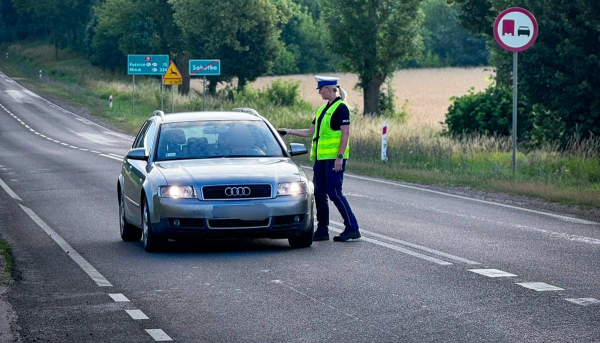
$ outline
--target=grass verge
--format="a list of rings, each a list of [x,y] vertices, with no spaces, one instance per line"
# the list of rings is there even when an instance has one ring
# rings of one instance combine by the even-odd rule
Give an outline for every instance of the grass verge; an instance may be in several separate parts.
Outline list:
[[[13,259],[10,247],[4,240],[0,240],[0,267],[2,267],[2,271],[0,271],[1,276],[0,277],[0,286],[8,286],[11,282],[11,277],[13,266]]]

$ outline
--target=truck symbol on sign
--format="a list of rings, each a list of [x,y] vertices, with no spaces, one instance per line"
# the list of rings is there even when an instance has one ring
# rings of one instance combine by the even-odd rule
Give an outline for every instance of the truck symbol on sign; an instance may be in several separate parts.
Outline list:
[[[517,32],[517,36],[525,35],[529,37],[530,35],[530,30],[528,26],[519,26]]]
[[[515,34],[515,22],[514,20],[505,19],[502,23],[502,36],[509,34],[512,36],[516,35]]]

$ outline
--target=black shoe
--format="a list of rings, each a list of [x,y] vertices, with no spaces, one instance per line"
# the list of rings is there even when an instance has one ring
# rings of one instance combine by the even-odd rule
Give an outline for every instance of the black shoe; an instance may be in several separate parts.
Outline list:
[[[329,239],[329,235],[327,231],[318,230],[314,233],[313,237],[313,241],[328,241]]]
[[[343,242],[347,241],[351,239],[359,239],[361,236],[359,231],[358,230],[352,231],[348,231],[344,230],[340,235],[336,236],[333,238],[334,242]]]

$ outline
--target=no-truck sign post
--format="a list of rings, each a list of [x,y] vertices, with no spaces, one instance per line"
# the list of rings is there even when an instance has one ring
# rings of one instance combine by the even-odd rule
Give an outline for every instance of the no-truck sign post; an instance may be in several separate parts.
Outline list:
[[[538,31],[538,26],[535,17],[526,9],[514,7],[504,10],[496,19],[494,25],[494,36],[499,45],[506,50],[513,52],[513,126],[512,134],[513,142],[512,171],[514,175],[516,172],[517,134],[517,95],[518,67],[518,53],[527,49],[532,46],[537,37]]]

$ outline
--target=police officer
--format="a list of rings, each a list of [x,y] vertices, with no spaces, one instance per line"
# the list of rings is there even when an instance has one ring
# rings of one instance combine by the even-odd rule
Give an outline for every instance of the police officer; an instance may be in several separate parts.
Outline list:
[[[313,172],[314,192],[317,210],[317,219],[318,225],[313,237],[315,241],[329,240],[328,228],[329,224],[329,213],[328,198],[334,203],[344,220],[345,230],[339,235],[334,237],[334,241],[340,242],[361,238],[358,224],[349,204],[342,192],[343,175],[349,153],[349,137],[350,119],[348,107],[344,101],[346,93],[338,84],[338,78],[321,76],[316,76],[318,93],[328,102],[317,110],[316,115],[309,129],[279,129],[279,133],[313,138],[310,157],[314,163]]]

